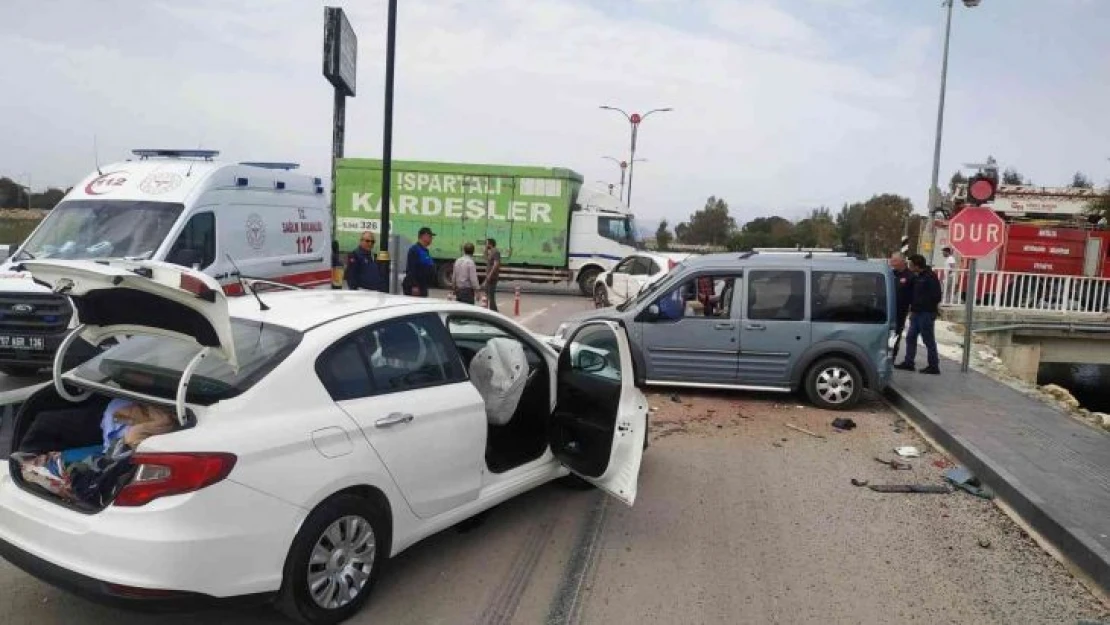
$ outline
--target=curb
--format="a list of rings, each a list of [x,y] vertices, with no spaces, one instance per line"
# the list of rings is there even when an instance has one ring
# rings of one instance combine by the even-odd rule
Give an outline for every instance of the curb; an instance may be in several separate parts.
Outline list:
[[[1069,527],[1063,523],[1037,494],[1029,490],[1002,466],[962,437],[950,431],[946,426],[943,418],[929,411],[892,382],[884,391],[885,398],[903,412],[930,437],[943,447],[989,487],[1029,525],[1106,594],[1110,596],[1110,554],[1081,529]]]

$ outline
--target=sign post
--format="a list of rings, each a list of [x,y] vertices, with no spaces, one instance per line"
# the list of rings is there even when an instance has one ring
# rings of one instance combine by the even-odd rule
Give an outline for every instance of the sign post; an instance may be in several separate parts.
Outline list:
[[[345,136],[345,101],[347,97],[354,97],[356,92],[357,38],[342,9],[338,7],[325,7],[324,32],[323,75],[334,86],[333,131],[333,142],[331,172],[331,211],[333,251],[338,239],[338,229],[336,199],[336,168],[337,160],[343,157]],[[333,270],[332,288],[341,288],[342,281],[340,263],[333,253],[332,265]]]
[[[968,186],[968,199],[974,205],[961,209],[949,222],[949,245],[963,258],[970,260],[967,281],[965,285],[965,326],[961,369],[963,373],[969,370],[975,300],[978,296],[977,271],[977,260],[993,253],[1003,245],[1005,236],[1005,223],[993,209],[982,205],[993,200],[996,184],[991,178],[978,174],[970,180]]]

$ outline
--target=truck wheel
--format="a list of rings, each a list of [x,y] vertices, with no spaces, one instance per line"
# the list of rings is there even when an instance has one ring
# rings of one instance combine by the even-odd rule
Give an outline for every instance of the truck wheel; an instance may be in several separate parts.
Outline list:
[[[449,263],[442,263],[437,266],[437,285],[444,290],[451,287],[453,275],[453,264]]]
[[[0,373],[12,377],[35,377],[41,369],[36,367],[30,366],[5,365],[0,367]]]
[[[588,297],[592,295],[594,284],[601,271],[598,267],[588,267],[580,272],[578,279],[578,283],[581,294]]]

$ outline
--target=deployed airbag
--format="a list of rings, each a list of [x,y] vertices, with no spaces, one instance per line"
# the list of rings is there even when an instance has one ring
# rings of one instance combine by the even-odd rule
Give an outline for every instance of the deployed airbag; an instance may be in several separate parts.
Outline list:
[[[510,421],[522,396],[527,380],[529,369],[523,346],[515,340],[500,337],[489,340],[475,356],[470,365],[471,380],[485,402],[487,418],[490,425],[505,425]]]

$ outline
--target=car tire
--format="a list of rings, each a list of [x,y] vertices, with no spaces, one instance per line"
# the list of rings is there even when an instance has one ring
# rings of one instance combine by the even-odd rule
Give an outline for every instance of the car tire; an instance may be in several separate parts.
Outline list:
[[[831,357],[818,360],[808,371],[804,381],[806,394],[812,403],[820,408],[831,410],[846,410],[855,406],[861,398],[864,388],[864,380],[857,366],[844,358]]]
[[[43,369],[38,367],[28,366],[5,365],[0,367],[0,372],[7,376],[24,378],[25,377],[35,377]]]
[[[338,495],[324,502],[308,516],[294,540],[287,557],[277,606],[286,616],[298,622],[315,625],[337,624],[350,618],[365,604],[378,577],[389,549],[391,535],[388,513],[369,499],[350,495]],[[318,546],[332,556],[324,562],[309,563]],[[366,548],[367,528],[372,544],[369,558]],[[347,590],[350,597],[341,596],[343,588]],[[359,579],[359,573],[367,575],[364,581]]]
[[[436,276],[437,286],[442,289],[447,289],[451,287],[453,278],[453,263],[439,263],[436,268]]]
[[[595,305],[599,308],[604,308],[610,306],[607,290],[604,284],[595,279],[594,290],[594,299]]]
[[[593,294],[593,290],[594,284],[601,272],[600,268],[594,267],[588,267],[580,272],[578,279],[579,288],[582,295],[589,297]]]

